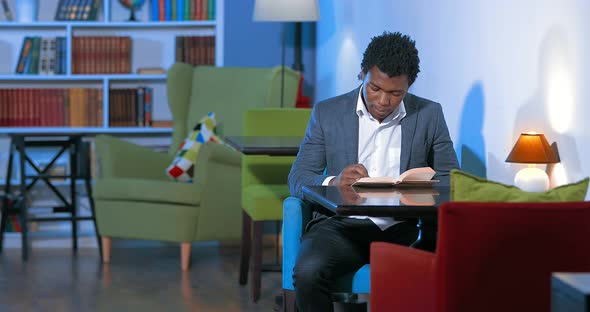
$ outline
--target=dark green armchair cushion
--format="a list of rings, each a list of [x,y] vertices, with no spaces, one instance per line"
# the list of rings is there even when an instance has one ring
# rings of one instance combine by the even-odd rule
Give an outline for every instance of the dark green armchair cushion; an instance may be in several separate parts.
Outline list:
[[[584,201],[587,191],[589,182],[589,178],[570,184],[560,186],[544,192],[526,192],[519,189],[518,187],[495,182],[455,169],[451,171],[451,201],[497,202],[554,202],[577,201]]]

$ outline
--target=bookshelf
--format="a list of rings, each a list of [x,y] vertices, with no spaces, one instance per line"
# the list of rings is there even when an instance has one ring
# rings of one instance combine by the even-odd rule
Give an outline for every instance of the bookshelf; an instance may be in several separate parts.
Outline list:
[[[118,0],[102,0],[97,15],[96,21],[55,21],[54,19],[59,0],[39,0],[39,18],[34,22],[21,23],[14,21],[6,21],[2,11],[0,16],[0,89],[44,89],[59,88],[63,89],[78,88],[100,89],[102,94],[102,120],[99,125],[91,127],[0,127],[0,135],[18,132],[81,132],[90,133],[149,134],[171,132],[171,128],[131,127],[109,127],[109,91],[115,89],[146,87],[153,88],[153,98],[152,115],[154,120],[171,120],[166,98],[166,74],[136,74],[138,68],[157,67],[168,69],[175,61],[176,45],[175,41],[177,36],[212,36],[215,47],[215,66],[223,66],[223,0],[215,0],[215,20],[159,21],[150,21],[152,4],[150,0],[146,0],[144,5],[134,12],[138,21],[126,21],[129,15],[129,10],[121,5]],[[73,38],[79,36],[127,36],[131,38],[131,72],[127,74],[74,74],[72,70],[73,55],[72,50]],[[23,41],[26,36],[51,37],[65,37],[65,74],[40,75],[36,74],[16,74],[15,69],[18,62]],[[17,9],[16,0],[9,0],[8,3],[14,14]]]

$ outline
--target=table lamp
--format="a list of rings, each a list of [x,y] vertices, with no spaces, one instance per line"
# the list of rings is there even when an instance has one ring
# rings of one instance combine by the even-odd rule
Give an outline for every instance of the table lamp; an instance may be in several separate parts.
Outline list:
[[[301,31],[302,27],[301,22],[308,21],[317,21],[319,18],[319,9],[318,0],[256,0],[255,3],[253,18],[254,21],[285,22],[295,22],[295,52],[294,63],[292,67],[295,71],[303,72],[302,56]],[[282,42],[282,57],[281,64],[284,68],[285,60],[285,33],[283,29]],[[281,107],[283,107],[284,79],[284,72],[282,72],[281,95]]]
[[[549,179],[545,171],[535,167],[535,164],[546,164],[560,162],[543,134],[534,132],[527,132],[520,135],[518,139],[507,158],[505,162],[522,163],[528,164],[528,167],[520,170],[516,175],[514,181],[515,185],[524,191],[531,192],[541,192],[547,190],[549,186]]]

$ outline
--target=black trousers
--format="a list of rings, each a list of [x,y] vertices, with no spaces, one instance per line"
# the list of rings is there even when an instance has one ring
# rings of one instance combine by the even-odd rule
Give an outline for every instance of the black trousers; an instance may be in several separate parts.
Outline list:
[[[296,300],[299,311],[305,312],[312,311],[320,311],[324,312],[333,311],[332,294],[336,282],[340,277],[357,270],[370,261],[370,243],[376,241],[389,242],[408,246],[417,239],[418,231],[415,222],[404,222],[396,224],[383,231],[369,219],[357,219],[340,216],[334,216],[314,224],[302,237],[298,257],[293,274]]]

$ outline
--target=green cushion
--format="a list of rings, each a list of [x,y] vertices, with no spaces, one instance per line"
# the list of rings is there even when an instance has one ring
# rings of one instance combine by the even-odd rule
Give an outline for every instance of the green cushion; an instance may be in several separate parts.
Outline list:
[[[290,194],[287,184],[274,185],[264,184],[258,184],[245,187],[242,191],[242,207],[254,221],[282,220],[282,203]]]
[[[575,183],[560,186],[545,192],[526,192],[519,189],[518,187],[495,182],[455,169],[451,171],[451,201],[499,202],[554,202],[577,201],[584,201],[587,192],[589,181],[589,177]]]
[[[173,181],[124,178],[103,178],[96,181],[94,189],[94,197],[97,199],[127,201],[182,204],[195,206],[200,204],[200,194],[197,190],[196,186],[192,184],[178,183]]]

